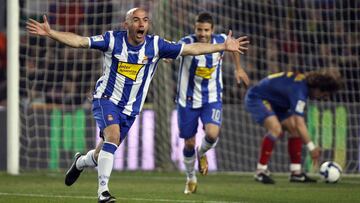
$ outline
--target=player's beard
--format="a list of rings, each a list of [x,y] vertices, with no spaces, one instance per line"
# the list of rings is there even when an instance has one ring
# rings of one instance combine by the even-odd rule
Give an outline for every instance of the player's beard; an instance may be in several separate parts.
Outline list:
[[[210,37],[203,36],[205,37],[198,37],[198,41],[202,43],[210,43]]]

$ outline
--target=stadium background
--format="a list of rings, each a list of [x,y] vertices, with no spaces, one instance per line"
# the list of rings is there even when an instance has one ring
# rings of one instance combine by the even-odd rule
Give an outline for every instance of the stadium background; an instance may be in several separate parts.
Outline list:
[[[91,115],[88,97],[101,71],[102,58],[101,53],[90,50],[75,50],[48,39],[29,36],[24,29],[25,22],[29,17],[39,20],[44,13],[48,15],[52,28],[88,36],[100,34],[110,29],[121,29],[120,25],[127,10],[133,7],[140,6],[149,9],[152,20],[152,32],[171,40],[177,41],[182,36],[192,33],[194,18],[201,11],[207,10],[214,15],[216,22],[216,32],[226,32],[231,28],[236,36],[245,35],[249,36],[251,43],[249,50],[243,57],[243,66],[254,83],[268,74],[280,71],[306,71],[330,67],[339,67],[345,78],[345,89],[330,102],[319,103],[311,101],[308,111],[309,130],[314,138],[324,149],[322,160],[334,160],[340,163],[347,173],[358,173],[359,169],[360,100],[359,85],[360,70],[359,65],[360,38],[359,33],[359,1],[313,0],[291,1],[281,0],[259,1],[244,0],[218,1],[207,0],[189,1],[162,0],[142,1],[117,1],[113,0],[97,1],[39,0],[28,1],[22,0],[20,18],[20,121],[20,167],[22,171],[43,169],[60,170],[67,168],[75,151],[85,152],[96,145],[96,127]],[[161,63],[151,87],[145,106],[146,115],[141,114],[132,140],[124,143],[119,170],[176,170],[181,168],[180,143],[174,138],[176,126],[171,120],[175,106],[174,99],[176,90],[177,64],[171,65]],[[223,70],[224,84],[224,121],[219,144],[215,152],[217,171],[254,171],[258,154],[258,148],[264,131],[251,120],[243,108],[243,96],[246,89],[237,87],[234,80],[232,64],[225,57]],[[282,139],[278,144],[271,161],[271,170],[275,172],[283,172],[288,170],[286,139]],[[142,168],[149,160],[153,159],[153,165]],[[146,148],[145,144],[153,141],[152,148]],[[311,167],[306,160],[306,169],[312,171]],[[2,67],[2,88],[5,81]],[[6,133],[1,133],[2,140],[6,140]],[[0,115],[5,115],[5,106]],[[3,99],[4,91],[0,91]],[[6,149],[1,155],[5,156]]]

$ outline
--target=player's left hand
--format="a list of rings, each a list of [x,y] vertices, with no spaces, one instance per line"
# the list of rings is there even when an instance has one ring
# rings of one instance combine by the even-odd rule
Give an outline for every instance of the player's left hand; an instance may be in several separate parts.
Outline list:
[[[247,46],[249,43],[248,39],[247,41],[247,36],[243,36],[236,39],[232,37],[232,32],[230,29],[227,38],[225,42],[225,49],[226,51],[235,52],[239,52],[240,54],[244,54],[244,52],[248,49]]]
[[[311,156],[313,165],[316,168],[318,168],[319,164],[319,160],[321,153],[321,149],[318,145],[314,150],[310,151]]]
[[[250,80],[248,76],[245,71],[241,68],[239,68],[235,70],[235,77],[238,84],[242,84],[240,83],[243,82],[245,86],[246,89],[249,86],[250,82]]]
[[[36,35],[45,36],[50,36],[50,33],[51,29],[47,19],[46,15],[43,15],[43,21],[45,22],[41,23],[37,22],[36,20],[30,19],[26,22],[27,26],[26,27],[29,33]]]

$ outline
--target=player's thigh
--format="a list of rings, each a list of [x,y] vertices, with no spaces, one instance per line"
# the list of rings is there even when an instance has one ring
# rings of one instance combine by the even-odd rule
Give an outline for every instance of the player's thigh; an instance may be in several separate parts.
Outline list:
[[[289,116],[281,121],[281,124],[284,130],[288,131],[290,135],[290,137],[298,137],[300,136],[297,130],[296,124],[295,115],[290,115],[292,116]]]
[[[109,126],[108,126],[104,129],[104,133],[106,136],[106,138],[111,138],[111,140],[108,140],[119,145],[125,139],[128,134],[128,132],[133,124],[136,118],[136,117],[126,115],[120,112],[119,113],[119,124],[113,124]],[[120,134],[120,138],[119,136]]]
[[[125,139],[128,134],[128,133],[136,118],[137,117],[131,116],[129,116],[122,113],[119,114],[120,120],[120,125],[119,123],[120,129],[120,142],[121,142]]]
[[[128,116],[122,113],[120,108],[109,100],[107,99],[93,99],[93,105],[92,109],[94,117],[99,127],[101,132],[101,136],[105,136],[105,141],[111,141],[115,143],[119,143],[125,139],[127,133],[134,121],[135,117]],[[117,140],[116,142],[113,140]]]
[[[104,129],[111,125],[118,124],[120,123],[119,114],[119,110],[117,106],[109,100],[107,99],[94,99],[93,102],[92,109],[93,115],[99,127],[101,132],[104,132]]]
[[[204,127],[206,135],[211,137],[212,138],[216,138],[219,134],[220,128],[222,121],[222,103],[220,102],[216,102],[214,103],[210,103],[203,106],[201,114],[201,120],[204,125]]]
[[[220,102],[216,102],[212,103],[206,104],[202,107],[201,115],[200,116],[201,120],[204,125],[209,124],[213,124],[219,126],[221,125],[222,121],[222,103]]]
[[[120,144],[120,138],[119,140],[120,134],[120,128],[118,124],[112,124],[108,126],[103,130],[104,135],[104,139],[107,143],[108,142],[114,143],[118,145]]]
[[[177,105],[177,114],[178,122],[179,134],[180,138],[188,139],[191,138],[197,133],[198,121],[200,114],[200,109],[194,109],[186,107],[183,107],[179,105]]]

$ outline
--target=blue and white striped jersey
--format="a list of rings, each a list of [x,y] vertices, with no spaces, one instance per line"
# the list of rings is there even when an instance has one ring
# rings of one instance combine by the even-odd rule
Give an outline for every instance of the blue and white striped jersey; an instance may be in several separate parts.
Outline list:
[[[133,46],[127,42],[127,31],[109,31],[105,33],[106,34],[89,37],[89,42],[90,48],[101,50],[104,54],[103,69],[103,74],[97,81],[94,93],[94,98],[101,98],[105,97],[123,109],[123,113],[130,116],[136,116],[141,110],[145,100],[149,87],[151,81],[156,70],[160,58],[177,58],[182,52],[183,45],[169,42],[157,36],[147,35],[144,43],[138,46]]]
[[[203,104],[217,102],[222,102],[222,90],[223,86],[221,69],[224,52],[223,51],[210,54],[194,56],[181,56],[177,88],[177,103],[183,107],[200,108]],[[213,34],[211,37],[211,44],[217,44],[224,43],[227,36],[224,34]],[[192,34],[181,39],[180,42],[184,44],[196,43],[196,36]]]

